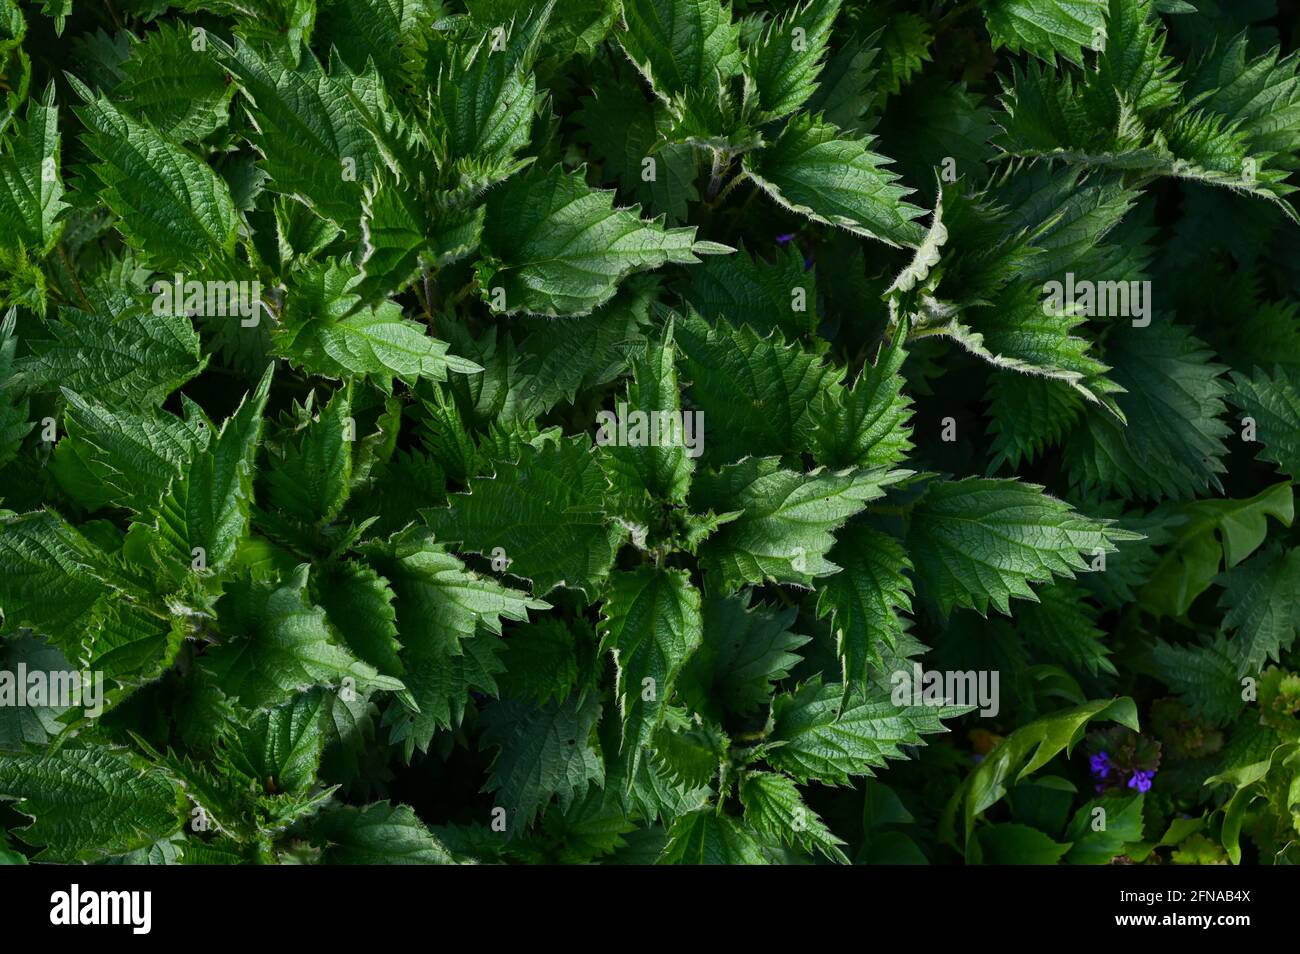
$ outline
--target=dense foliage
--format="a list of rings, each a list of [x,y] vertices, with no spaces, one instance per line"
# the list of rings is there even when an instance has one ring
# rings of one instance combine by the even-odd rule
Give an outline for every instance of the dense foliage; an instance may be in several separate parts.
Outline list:
[[[73,862],[1215,863],[1300,861],[1300,549],[1291,482],[1300,477],[1300,219],[1291,198],[1300,152],[1297,5],[1287,0],[559,0],[49,0],[0,6],[0,860]]]

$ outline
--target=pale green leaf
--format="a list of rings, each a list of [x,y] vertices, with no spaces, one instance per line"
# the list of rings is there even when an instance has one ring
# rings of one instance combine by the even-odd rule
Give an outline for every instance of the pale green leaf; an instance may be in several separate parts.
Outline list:
[[[684,571],[647,567],[611,576],[602,608],[601,650],[612,652],[617,668],[616,693],[623,719],[622,755],[631,778],[635,773],[661,721],[680,668],[702,642],[700,595]]]
[[[36,860],[67,864],[97,860],[148,846],[180,829],[188,805],[180,789],[162,774],[133,756],[103,748],[65,749],[51,755],[0,755],[0,795],[18,799],[16,811],[35,817],[31,825],[18,831],[23,841],[41,848]]]
[[[865,689],[834,683],[823,684],[819,675],[790,693],[778,695],[771,710],[774,723],[765,757],[769,764],[803,783],[816,780],[831,786],[852,784],[852,778],[873,775],[873,769],[886,767],[887,761],[907,758],[902,746],[924,745],[923,735],[946,731],[940,718],[958,715],[964,710],[942,706],[896,705],[890,698],[889,689],[871,685]]]
[[[843,470],[836,472],[821,470],[806,474],[781,469],[775,458],[748,458],[715,474],[699,475],[692,497],[697,509],[725,513],[741,511],[740,516],[719,528],[700,548],[701,563],[727,589],[770,580],[810,586],[815,578],[831,575],[840,568],[826,557],[836,540],[831,532],[884,493],[884,487],[904,472]]]
[[[495,476],[471,479],[468,493],[453,495],[449,509],[424,512],[440,541],[459,542],[463,549],[493,557],[499,548],[511,574],[533,581],[534,592],[541,596],[556,586],[565,585],[593,593],[612,567],[617,548],[626,533],[603,512],[607,482],[584,437],[542,447],[524,446],[517,463],[499,464]]]
[[[986,615],[990,605],[1009,616],[1011,598],[1036,599],[1030,584],[1048,581],[1055,575],[1070,577],[1090,564],[1081,554],[1092,558],[1101,553],[1114,552],[1118,541],[1136,539],[1136,535],[1113,526],[1110,520],[1093,520],[1075,512],[1068,504],[1046,494],[1041,486],[1016,481],[969,479],[934,482],[912,508],[906,543],[925,597],[934,603],[944,618],[955,608],[968,607]]]
[[[280,705],[312,686],[335,684],[348,677],[358,685],[400,691],[403,683],[389,677],[384,677],[337,645],[326,623],[326,611],[308,601],[306,588],[307,574],[306,567],[284,584],[233,583],[217,607],[226,638],[206,655],[203,664],[226,693],[247,708],[264,709]]]
[[[914,221],[923,211],[903,200],[912,190],[897,184],[898,176],[884,168],[888,160],[870,150],[871,140],[843,138],[833,126],[809,117],[796,115],[768,148],[745,156],[745,170],[782,206],[822,223],[838,226],[861,236],[878,239],[891,245],[917,246],[924,238],[924,229]]]
[[[585,315],[614,296],[620,281],[633,272],[657,268],[669,263],[688,264],[698,261],[697,255],[721,250],[695,241],[695,228],[665,229],[660,222],[642,220],[635,209],[614,208],[612,192],[593,190],[585,183],[581,170],[570,173],[558,168],[517,177],[488,195],[483,240],[485,257],[476,268],[482,296],[496,310],[508,314]]]
[[[730,6],[718,0],[623,0],[623,12],[626,29],[617,35],[624,52],[660,96],[666,99],[702,87],[713,88],[718,76],[725,78],[737,72],[741,64],[739,41],[740,27],[732,22]]]

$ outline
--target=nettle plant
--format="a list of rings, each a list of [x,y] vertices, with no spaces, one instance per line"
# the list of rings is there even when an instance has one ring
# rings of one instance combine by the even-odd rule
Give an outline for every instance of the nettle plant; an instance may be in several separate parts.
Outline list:
[[[1300,860],[1300,682],[1294,648],[1300,569],[1291,480],[1300,475],[1300,321],[1292,176],[1300,163],[1295,4],[1165,0],[984,0],[978,2],[527,0],[119,0],[112,5],[0,2],[0,499],[0,859],[17,862],[1054,862]]]

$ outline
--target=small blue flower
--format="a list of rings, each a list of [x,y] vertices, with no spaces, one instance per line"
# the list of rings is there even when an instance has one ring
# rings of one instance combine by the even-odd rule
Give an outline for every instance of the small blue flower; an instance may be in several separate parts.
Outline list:
[[[1090,757],[1090,769],[1093,775],[1100,779],[1105,779],[1109,777],[1111,767],[1108,755],[1104,750]]]
[[[795,237],[795,233],[783,233],[776,236],[776,240],[779,244],[784,245],[794,240]]]
[[[1127,784],[1129,788],[1134,789],[1142,793],[1146,792],[1151,788],[1155,770],[1149,771],[1135,770],[1132,776]]]

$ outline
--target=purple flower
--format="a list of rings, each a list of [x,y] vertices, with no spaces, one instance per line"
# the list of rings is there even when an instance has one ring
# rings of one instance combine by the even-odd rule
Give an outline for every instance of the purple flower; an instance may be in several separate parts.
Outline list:
[[[794,233],[783,233],[776,236],[776,240],[779,244],[784,245],[792,241],[796,237]]]
[[[1127,785],[1129,787],[1143,793],[1147,792],[1151,788],[1155,770],[1149,771],[1135,770]]]
[[[1108,754],[1104,750],[1090,757],[1090,769],[1093,775],[1100,779],[1104,779],[1108,778],[1111,768]]]

